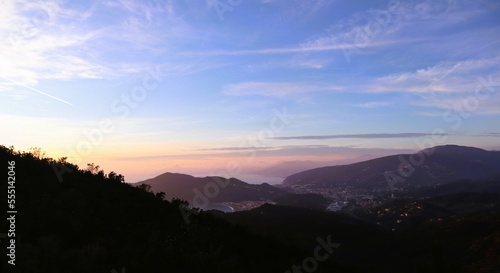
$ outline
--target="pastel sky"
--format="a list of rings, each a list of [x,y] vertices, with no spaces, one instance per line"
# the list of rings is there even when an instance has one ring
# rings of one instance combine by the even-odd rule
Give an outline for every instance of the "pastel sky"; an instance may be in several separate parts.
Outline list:
[[[235,176],[250,182],[279,182],[283,176],[308,167],[347,163],[372,157],[415,151],[433,145],[454,144],[480,147],[486,149],[500,149],[500,2],[493,0],[392,0],[388,1],[286,0],[149,0],[39,1],[3,0],[0,15],[0,144],[25,151],[30,147],[40,147],[54,158],[67,156],[71,162],[84,166],[92,161],[107,171],[123,173],[128,182],[136,182],[166,172],[181,172],[200,176],[209,175]]]

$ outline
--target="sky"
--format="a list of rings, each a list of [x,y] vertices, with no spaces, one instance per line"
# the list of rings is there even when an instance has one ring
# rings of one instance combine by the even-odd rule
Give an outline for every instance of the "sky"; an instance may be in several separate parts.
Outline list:
[[[313,167],[350,163],[381,156],[414,152],[431,146],[454,144],[500,151],[500,2],[492,0],[392,0],[388,1],[288,0],[153,0],[38,1],[2,0],[0,20],[0,144],[22,150],[40,146],[52,158],[64,157],[83,168],[89,163],[96,163],[106,172],[114,171],[123,174],[127,182],[138,182],[170,171],[200,176],[215,175],[239,178],[252,183],[278,183],[287,175]]]

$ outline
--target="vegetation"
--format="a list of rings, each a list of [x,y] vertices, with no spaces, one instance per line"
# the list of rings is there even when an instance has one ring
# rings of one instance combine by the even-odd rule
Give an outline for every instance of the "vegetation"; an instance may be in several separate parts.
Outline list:
[[[17,152],[11,147],[0,146],[0,161],[7,166],[7,161],[15,160],[16,164],[16,202],[18,213],[16,237],[17,252],[16,263],[17,272],[73,272],[110,272],[114,269],[119,273],[123,267],[128,272],[283,272],[298,259],[302,258],[304,254],[292,248],[286,248],[281,244],[251,234],[242,227],[232,225],[225,221],[204,213],[191,213],[188,225],[182,215],[187,203],[180,200],[164,201],[161,195],[125,183],[122,175],[112,172],[106,174],[97,165],[89,164],[87,169],[81,169],[62,158],[58,160],[43,157],[43,153]],[[3,244],[0,252],[3,267],[7,266],[5,248]],[[6,170],[1,181],[6,180]]]

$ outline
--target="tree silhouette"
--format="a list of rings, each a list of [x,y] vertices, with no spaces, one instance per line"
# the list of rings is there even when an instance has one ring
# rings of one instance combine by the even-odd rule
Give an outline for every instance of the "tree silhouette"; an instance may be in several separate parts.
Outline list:
[[[91,173],[92,174],[97,174],[99,172],[100,166],[93,163],[88,163],[87,166],[87,171]]]

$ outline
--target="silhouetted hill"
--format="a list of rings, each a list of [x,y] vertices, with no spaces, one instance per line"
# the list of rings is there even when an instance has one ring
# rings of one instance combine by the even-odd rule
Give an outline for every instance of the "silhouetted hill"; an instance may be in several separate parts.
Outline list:
[[[343,214],[294,207],[280,206],[267,204],[252,210],[228,214],[216,213],[217,216],[236,224],[248,226],[250,231],[271,238],[276,238],[283,242],[297,245],[306,251],[313,251],[316,239],[330,236],[331,242],[340,243],[333,256],[333,261],[342,261],[343,269],[349,269],[354,272],[477,272],[479,267],[484,272],[496,272],[500,267],[500,263],[497,258],[500,251],[500,210],[484,210],[485,206],[499,203],[498,195],[464,194],[466,195],[446,196],[421,201],[407,200],[397,200],[375,209],[361,220]],[[474,206],[480,214],[471,214],[474,210],[463,211],[460,207],[460,199],[465,199],[464,206]]]
[[[384,157],[348,165],[325,167],[306,171],[287,177],[284,181],[284,185],[308,185],[314,187],[347,186],[376,190],[386,190],[389,186],[387,181],[397,182],[395,186],[404,188],[436,185],[462,179],[483,179],[500,173],[500,152],[494,151],[488,151],[476,148],[451,145],[446,145],[423,150],[415,154],[396,155]]]
[[[271,238],[257,236],[208,214],[187,209],[185,202],[178,200],[170,202],[163,200],[163,196],[122,182],[124,178],[112,172],[107,175],[92,164],[87,171],[62,159],[54,160],[0,146],[0,161],[6,166],[9,161],[15,161],[16,208],[18,217],[16,223],[16,261],[15,272],[52,273],[72,272],[88,273],[127,272],[283,272],[306,254],[289,245],[285,247]],[[7,263],[6,242],[2,237],[0,245],[0,272],[6,272]],[[1,181],[7,181],[7,170],[0,173]],[[0,233],[6,233],[6,224],[1,224]],[[4,205],[7,194],[1,194]]]
[[[138,185],[142,184],[146,184],[150,185],[153,192],[164,192],[167,200],[174,198],[186,200],[192,205],[205,203],[206,199],[209,203],[216,202],[230,202],[253,201],[270,200],[284,195],[286,191],[274,187],[266,183],[259,185],[249,184],[234,178],[227,179],[222,177],[209,177],[199,178],[184,174],[170,173],[165,173],[156,177],[137,183]]]
[[[479,192],[496,193],[500,193],[500,175],[496,175],[496,176],[484,179],[478,180],[467,179],[448,183],[447,184],[430,186],[413,190],[403,196],[415,198],[435,196],[466,192]]]
[[[380,206],[370,209],[370,212],[363,212],[357,211],[356,216],[390,230],[395,229],[399,230],[404,229],[413,228],[431,221],[435,221],[451,217],[456,217],[468,214],[481,215],[493,215],[500,214],[500,194],[496,193],[484,193],[462,192],[458,193],[432,197],[425,199],[397,199],[391,200]]]
[[[447,210],[452,212],[457,215],[468,214],[495,214],[500,213],[500,193],[492,193],[464,192],[432,197],[426,200],[426,202]]]
[[[343,243],[364,240],[367,234],[375,235],[383,233],[376,226],[345,215],[311,209],[288,206],[282,206],[266,204],[248,211],[237,212],[229,214],[219,214],[219,216],[233,223],[250,227],[251,230],[258,234],[272,237],[278,239],[284,243],[292,243],[298,245],[307,250],[313,247],[316,242],[316,237],[332,235],[332,241],[339,243]]]

